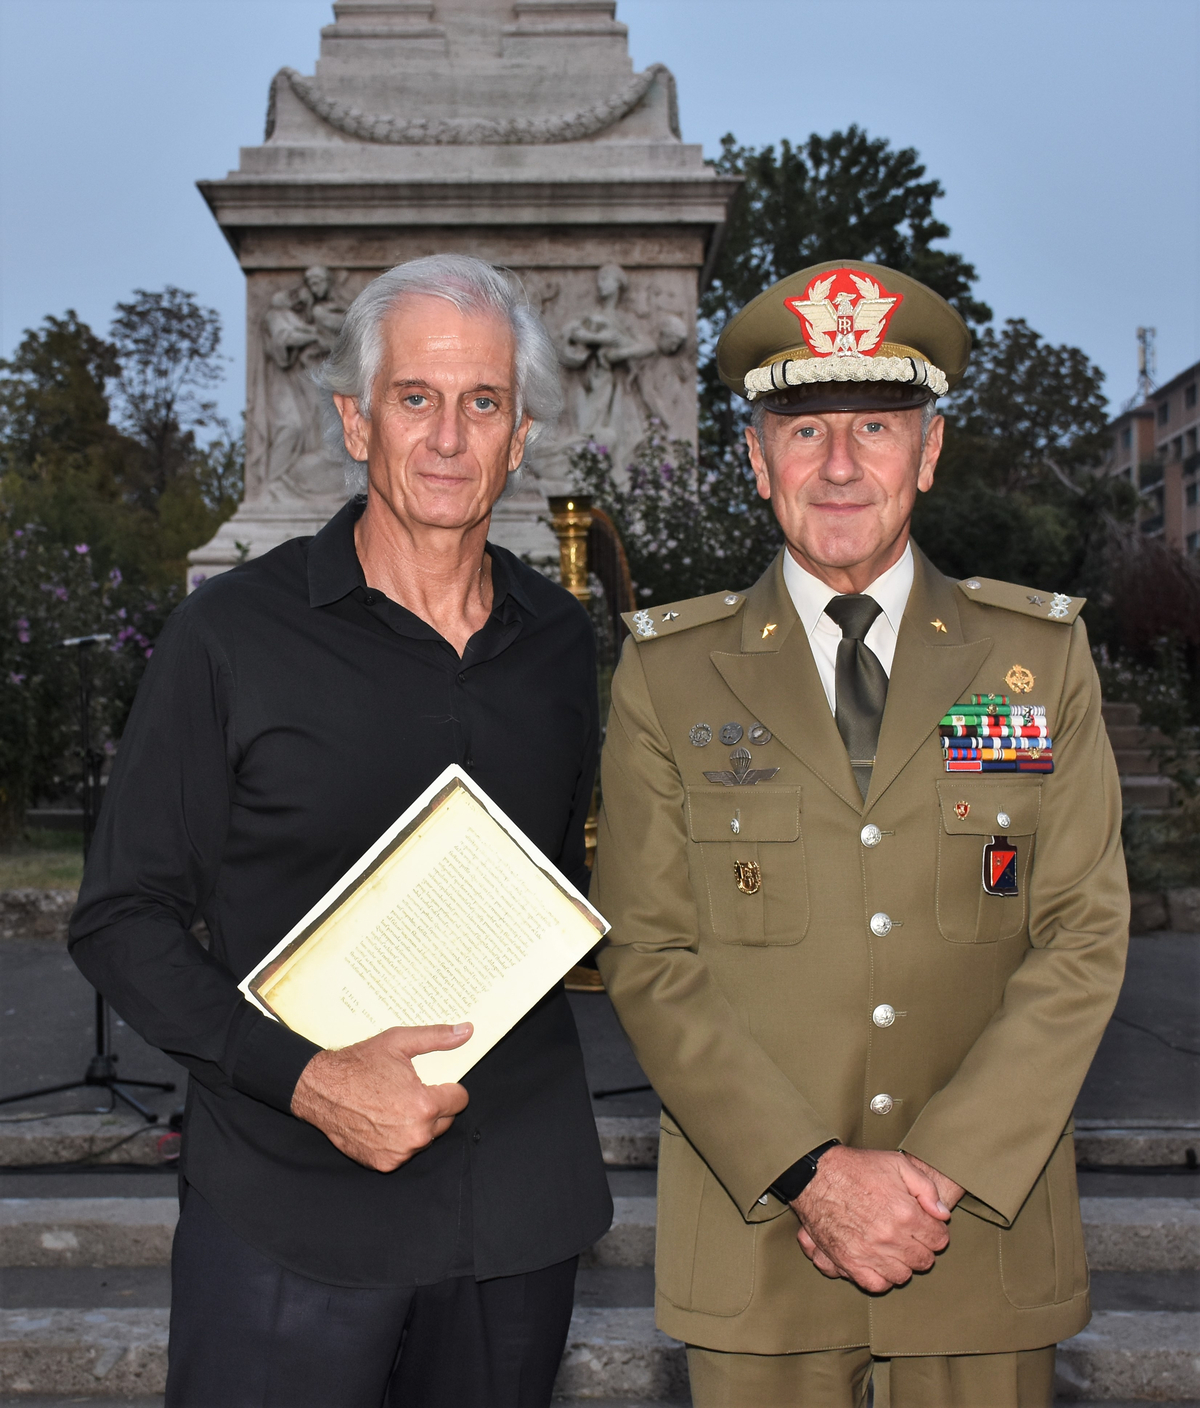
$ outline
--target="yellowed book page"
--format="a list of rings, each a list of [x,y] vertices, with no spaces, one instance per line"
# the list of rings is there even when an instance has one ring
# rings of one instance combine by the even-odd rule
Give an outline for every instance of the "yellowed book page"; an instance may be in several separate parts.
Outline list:
[[[417,1056],[413,1065],[426,1084],[460,1079],[598,939],[597,926],[531,859],[466,790],[458,789],[442,802],[380,867],[257,990],[259,998],[288,1026],[328,1049],[348,1045],[391,1027],[471,1021],[476,1028],[470,1041],[460,1049]]]

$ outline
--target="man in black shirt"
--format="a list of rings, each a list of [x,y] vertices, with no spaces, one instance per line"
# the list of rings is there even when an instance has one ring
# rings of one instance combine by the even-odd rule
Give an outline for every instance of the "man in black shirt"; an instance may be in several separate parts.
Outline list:
[[[298,539],[201,586],[171,618],[158,643],[122,742],[70,931],[74,960],[130,1025],[189,1069],[167,1397],[170,1408],[378,1408],[385,1403],[437,1408],[527,1408],[547,1404],[570,1318],[576,1255],[605,1231],[612,1215],[573,1017],[558,986],[456,1085],[422,1086],[408,1058],[463,1043],[470,1027],[397,1028],[340,1051],[324,1051],[264,1016],[243,999],[236,984],[448,763],[461,764],[576,885],[586,887],[583,829],[592,789],[598,730],[592,629],[579,603],[503,549],[485,544],[491,510],[538,424],[556,417],[559,394],[553,346],[513,282],[475,259],[435,255],[385,273],[357,298],[324,371],[363,490],[313,539]],[[200,916],[212,936],[207,952],[188,931]]]

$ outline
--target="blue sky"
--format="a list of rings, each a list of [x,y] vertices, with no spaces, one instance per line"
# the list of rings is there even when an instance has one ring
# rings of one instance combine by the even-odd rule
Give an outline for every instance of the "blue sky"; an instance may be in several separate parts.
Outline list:
[[[978,293],[1002,317],[1023,316],[1049,340],[1077,344],[1107,372],[1109,398],[1117,405],[1134,390],[1136,326],[1156,325],[1160,382],[1200,357],[1200,0],[926,0],[921,6],[874,0],[618,0],[636,67],[665,61],[678,78],[684,137],[714,154],[724,131],[754,146],[858,124],[898,146],[913,146],[948,192],[938,211],[953,232],[946,246],[964,253],[979,269]],[[230,416],[242,408],[243,277],[193,183],[236,167],[239,146],[260,142],[269,77],[284,64],[312,73],[320,27],[332,19],[328,0],[0,0],[0,356],[11,352],[25,328],[70,307],[103,332],[116,302],[136,287],[183,286],[222,313],[231,360],[220,403]]]

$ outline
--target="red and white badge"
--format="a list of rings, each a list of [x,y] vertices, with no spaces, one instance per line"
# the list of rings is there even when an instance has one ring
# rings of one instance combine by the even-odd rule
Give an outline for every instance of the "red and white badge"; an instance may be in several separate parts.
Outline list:
[[[892,315],[903,299],[903,295],[890,293],[875,280],[853,270],[844,268],[813,278],[802,297],[785,299],[785,304],[800,320],[805,343],[815,357],[859,357],[874,356],[882,342]]]

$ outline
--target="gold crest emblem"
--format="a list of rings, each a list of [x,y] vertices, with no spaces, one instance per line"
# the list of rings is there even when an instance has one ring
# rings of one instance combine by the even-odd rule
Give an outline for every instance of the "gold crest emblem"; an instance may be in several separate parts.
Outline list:
[[[1014,664],[1005,676],[1005,683],[1016,693],[1028,693],[1033,690],[1035,683],[1035,678],[1032,672],[1019,664]]]
[[[736,884],[740,892],[747,895],[757,894],[761,888],[761,872],[758,863],[753,861],[734,861],[733,866]]]

